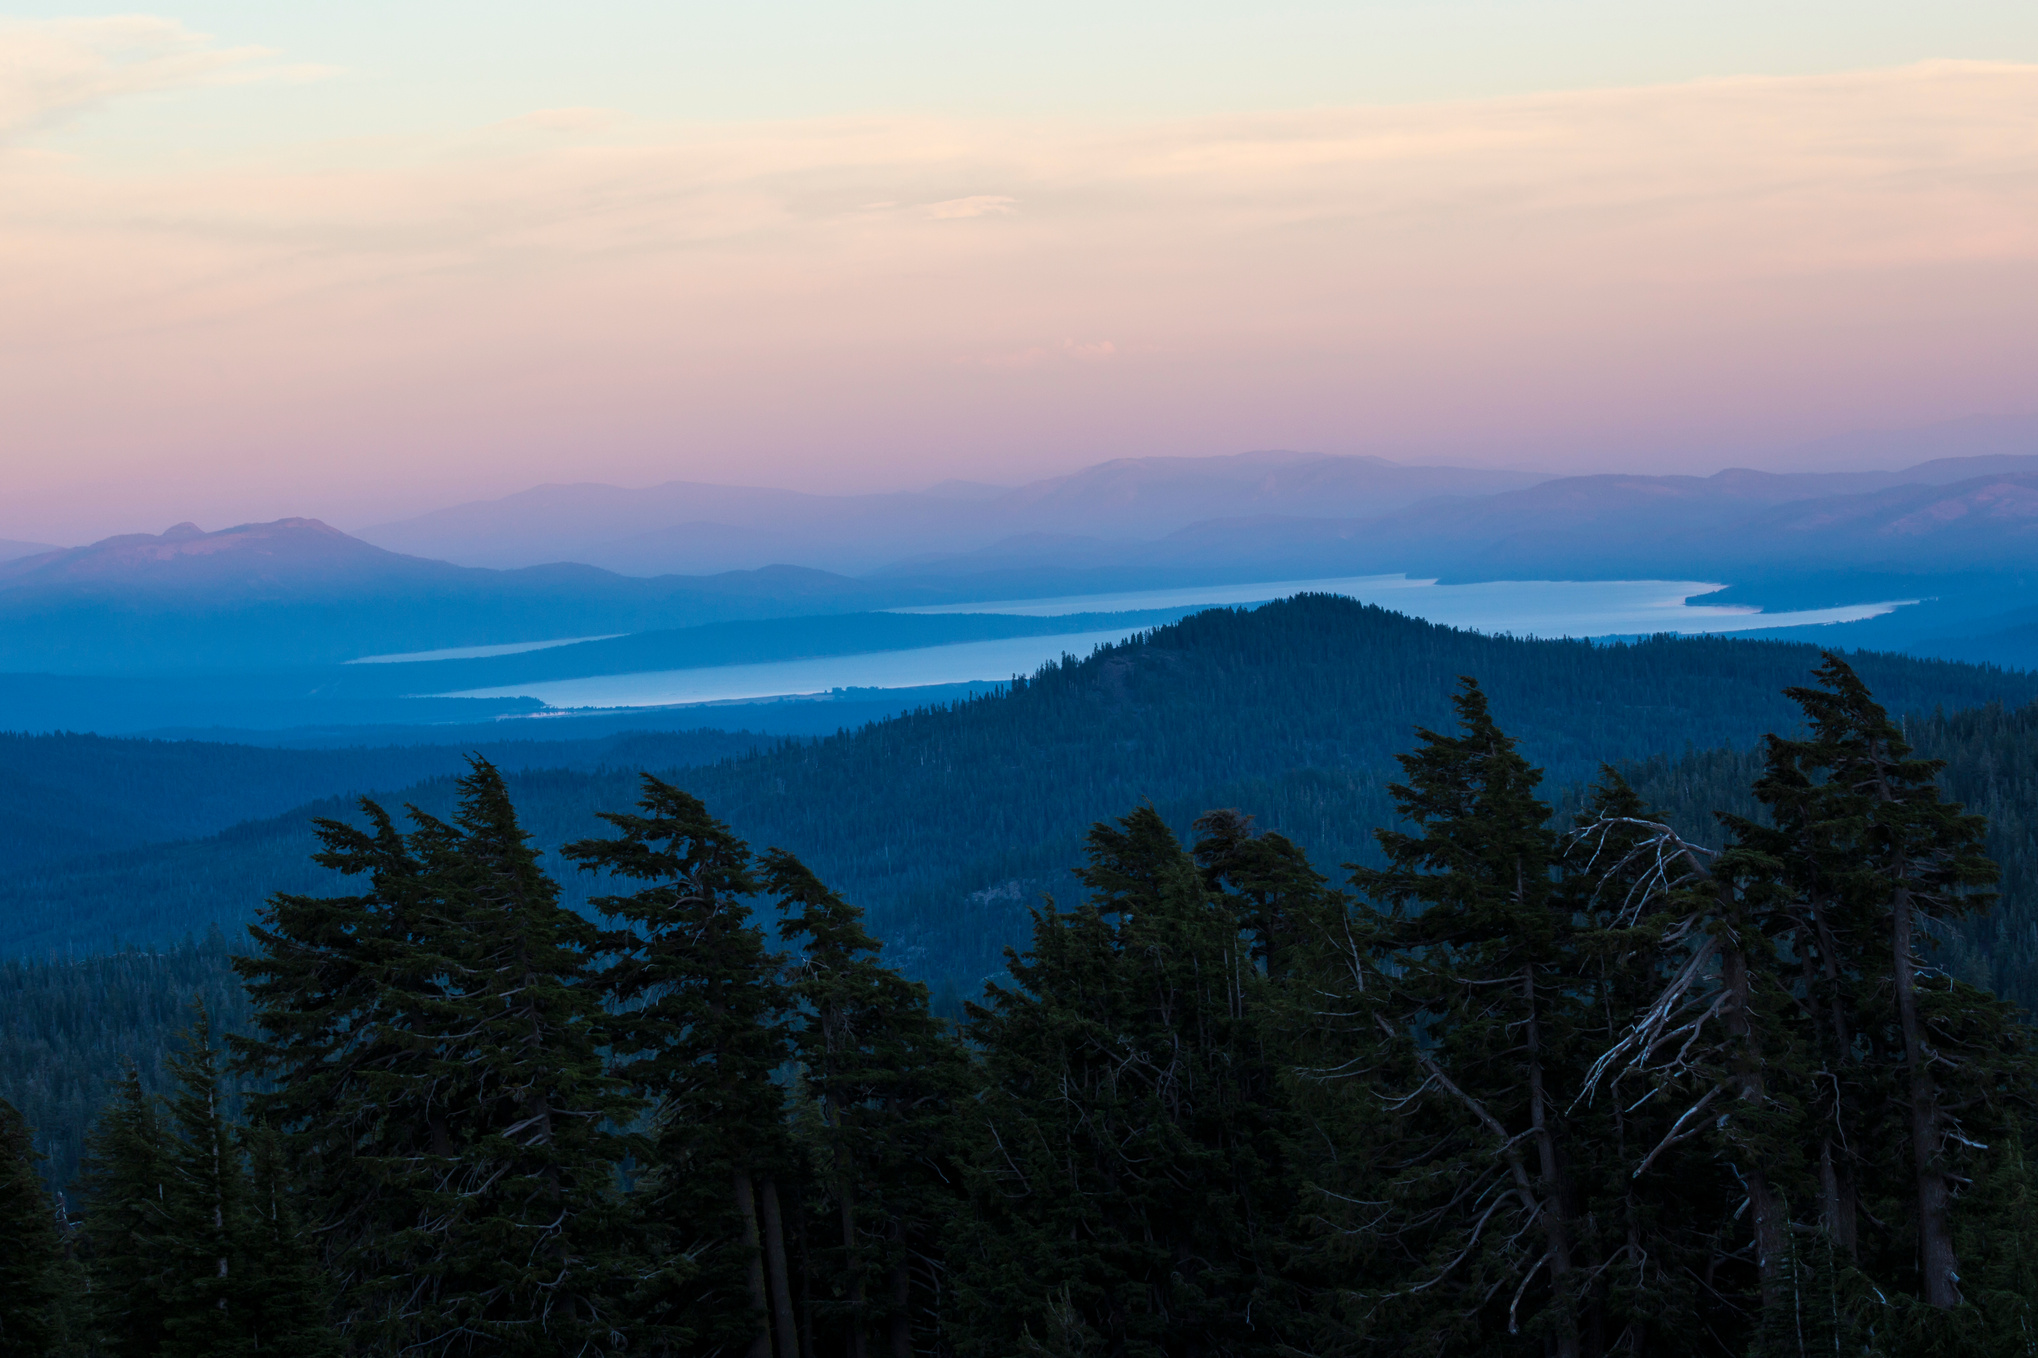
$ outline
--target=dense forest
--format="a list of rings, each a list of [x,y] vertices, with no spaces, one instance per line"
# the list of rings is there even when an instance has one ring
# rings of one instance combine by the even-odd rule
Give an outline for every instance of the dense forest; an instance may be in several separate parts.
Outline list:
[[[1852,668],[1833,656],[1787,698],[1801,715],[1757,750],[1643,765],[1640,787],[1609,767],[1559,802],[1472,680],[1400,756],[1374,854],[1334,885],[1297,842],[1230,808],[1206,811],[1183,838],[1150,803],[1090,827],[1068,900],[1037,905],[998,979],[952,1023],[885,956],[859,908],[783,849],[756,851],[694,795],[648,774],[558,861],[597,886],[587,912],[568,908],[498,769],[477,759],[444,816],[365,805],[316,829],[333,890],[272,895],[233,962],[242,998],[197,997],[155,1093],[133,1071],[116,1080],[62,1213],[52,1209],[20,1114],[0,1108],[0,1338],[11,1352],[47,1354],[344,1354],[1143,1355],[2028,1353],[2038,1299],[2038,1223],[2027,1160],[2038,1125],[2032,1035],[2013,1007],[1934,964],[1934,941],[1988,910],[1999,883],[1984,818],[1957,804]],[[2006,717],[1984,711],[1946,739],[1989,743]],[[2018,771],[1986,766],[1983,786],[2011,793]],[[172,954],[199,975],[216,942]]]
[[[428,778],[456,776],[475,753],[506,769],[680,768],[718,761],[782,743],[748,731],[703,730],[676,732],[634,732],[584,740],[476,740],[460,746],[430,743],[310,750],[268,748],[210,740],[142,740],[73,733],[40,735],[0,732],[0,853],[15,869],[217,833],[239,823],[288,811],[316,797],[399,789]]]
[[[1448,693],[1459,674],[1478,675],[1526,749],[1559,784],[1589,781],[1599,762],[1749,744],[1796,719],[1781,692],[1818,663],[1815,648],[1770,642],[1666,637],[1628,646],[1490,637],[1426,623],[1333,596],[1306,596],[1252,610],[1214,609],[1079,660],[1072,657],[1008,691],[913,713],[822,740],[713,751],[712,762],[672,776],[717,807],[746,840],[791,847],[870,910],[895,963],[919,977],[977,980],[999,970],[1001,948],[1024,932],[1027,904],[1043,892],[1067,891],[1087,826],[1146,798],[1181,827],[1210,805],[1244,805],[1312,850],[1322,870],[1371,853],[1370,830],[1396,815],[1385,787],[1411,729],[1449,721]],[[32,956],[168,944],[216,925],[237,931],[272,889],[319,890],[326,878],[308,863],[310,818],[347,814],[339,799],[224,828],[217,837],[45,860],[0,881],[1,952]],[[701,733],[684,758],[663,754],[655,742],[544,766],[531,754],[503,761],[526,824],[548,852],[597,828],[596,812],[629,800],[638,769],[666,774],[712,748]],[[1894,712],[1919,714],[2038,699],[2038,676],[1896,656],[1858,655],[1854,661]],[[455,795],[449,766],[432,782],[358,775],[328,792],[367,791],[446,815]],[[567,882],[568,903],[583,904],[592,883]]]

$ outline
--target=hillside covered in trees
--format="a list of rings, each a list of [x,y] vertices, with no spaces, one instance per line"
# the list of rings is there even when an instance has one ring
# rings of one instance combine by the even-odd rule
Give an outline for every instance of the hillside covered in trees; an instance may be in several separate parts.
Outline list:
[[[1590,780],[1599,762],[1748,744],[1796,719],[1780,691],[1812,670],[1819,652],[1803,645],[1687,637],[1618,645],[1492,637],[1436,626],[1338,597],[1306,596],[1252,610],[1211,610],[1082,659],[1070,658],[1006,692],[896,718],[816,742],[784,743],[748,757],[708,737],[643,737],[635,749],[619,741],[546,768],[536,746],[504,762],[526,824],[548,851],[594,830],[596,811],[628,799],[638,770],[667,773],[713,803],[749,841],[793,848],[870,909],[897,961],[921,977],[980,978],[999,969],[1001,947],[1021,936],[1027,905],[1043,891],[1066,891],[1087,826],[1148,798],[1178,827],[1213,805],[1252,805],[1265,823],[1306,842],[1323,868],[1370,853],[1370,829],[1394,817],[1385,787],[1412,729],[1449,721],[1448,694],[1459,675],[1477,675],[1526,749],[1559,785]],[[315,888],[321,879],[307,864],[311,816],[347,814],[343,797],[234,826],[211,838],[45,861],[0,883],[1,949],[19,955],[101,952],[125,943],[156,945],[247,921],[270,890]],[[1915,715],[2038,699],[2038,675],[1867,654],[1855,661],[1893,711]],[[398,751],[384,776],[360,758],[343,787],[445,813],[455,796],[450,775],[415,784],[420,751]],[[569,902],[584,901],[587,888],[569,884]]]
[[[1043,673],[1015,692],[894,720],[814,743],[780,743],[715,732],[619,735],[595,741],[487,745],[570,907],[585,911],[602,883],[558,868],[557,847],[599,831],[598,811],[629,803],[646,768],[709,800],[749,842],[790,848],[869,912],[890,964],[932,988],[936,1010],[951,1017],[1002,968],[1001,948],[1023,940],[1040,894],[1072,899],[1087,827],[1149,799],[1178,835],[1209,807],[1239,806],[1307,848],[1315,869],[1336,878],[1347,861],[1379,862],[1371,830],[1393,822],[1393,759],[1419,725],[1447,725],[1456,675],[1480,675],[1498,716],[1548,770],[1552,798],[1568,815],[1606,757],[1698,843],[1718,843],[1713,808],[1749,813],[1755,737],[1802,721],[1781,688],[1802,681],[1819,659],[1807,646],[1696,639],[1616,646],[1490,638],[1433,626],[1338,599],[1317,597],[1250,611],[1216,611]],[[16,852],[1,891],[1,959],[0,1093],[32,1115],[62,1182],[75,1172],[87,1123],[114,1072],[133,1059],[150,1089],[164,1081],[175,1016],[194,992],[206,994],[223,1029],[239,1030],[227,957],[270,892],[335,890],[338,879],[312,861],[311,816],[357,819],[350,799],[338,796],[204,838],[49,861],[46,844]],[[1955,930],[1940,959],[1961,978],[2038,1009],[2033,807],[2038,807],[2038,682],[2025,675],[1895,657],[1855,657],[1924,752],[1946,760],[1949,793],[1990,815],[1989,850],[2005,868],[2002,905]],[[452,778],[412,779],[459,766],[462,750],[439,747],[344,751],[249,750],[220,744],[47,737],[0,742],[21,803],[57,823],[46,839],[90,832],[94,817],[217,816],[286,804],[291,777],[372,790],[387,804],[450,814],[458,794]]]
[[[1200,815],[1186,843],[1149,804],[1089,829],[1070,904],[1037,907],[997,981],[951,1025],[884,957],[860,910],[785,850],[755,851],[692,794],[648,775],[560,860],[600,885],[589,914],[566,908],[497,770],[477,760],[446,817],[363,804],[358,821],[319,823],[320,858],[339,891],[274,895],[235,962],[251,1025],[222,1044],[204,1003],[192,1007],[161,1098],[126,1076],[100,1116],[70,1215],[50,1213],[20,1115],[0,1107],[0,1334],[20,1353],[988,1355],[1602,1354],[2022,1354],[2038,1309],[2038,1222],[2027,1159],[2038,1127],[2038,1052],[2015,1008],[1933,966],[1933,939],[1989,908],[1998,879],[1983,819],[1953,802],[1852,668],[1833,657],[1789,697],[1803,718],[1764,744],[1708,844],[1679,829],[1740,755],[1653,766],[1684,798],[1673,810],[1606,768],[1563,816],[1476,682],[1459,684],[1450,718],[1403,752],[1373,859],[1333,882],[1295,841],[1230,808]]]

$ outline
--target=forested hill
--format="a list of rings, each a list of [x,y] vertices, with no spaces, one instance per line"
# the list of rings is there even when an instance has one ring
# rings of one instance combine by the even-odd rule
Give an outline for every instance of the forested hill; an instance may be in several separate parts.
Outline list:
[[[1796,720],[1782,688],[1803,681],[1818,657],[1810,646],[1670,637],[1627,646],[1487,637],[1432,625],[1336,597],[1304,596],[1251,611],[1212,610],[1079,661],[1072,658],[1003,694],[895,719],[810,745],[787,747],[674,775],[752,842],[795,850],[850,898],[867,904],[896,961],[919,975],[973,989],[1023,927],[1025,909],[1043,890],[1063,894],[1086,827],[1147,798],[1179,826],[1211,806],[1238,806],[1309,845],[1323,868],[1371,855],[1371,830],[1393,818],[1384,789],[1417,727],[1447,724],[1456,677],[1474,674],[1487,686],[1496,716],[1558,785],[1588,777],[1600,762],[1747,742]],[[269,891],[315,886],[307,810],[198,841],[90,857],[13,876],[0,890],[8,949],[31,955],[166,940],[247,919]],[[1894,713],[2030,702],[2038,677],[1958,664],[1863,654],[1859,670]],[[595,811],[624,808],[636,797],[633,775],[618,767],[600,773],[528,772],[511,779],[523,820],[547,847],[596,831]],[[452,793],[442,780],[390,798],[444,810]],[[587,880],[562,872],[571,900],[585,899]]]
[[[507,771],[537,767],[590,769],[649,764],[677,767],[716,761],[779,742],[747,731],[633,732],[574,741],[497,740],[477,747],[420,744],[304,750],[259,747],[214,741],[117,738],[75,733],[40,735],[0,732],[0,859],[14,872],[83,855],[209,835],[243,822],[287,811],[315,797],[375,789],[392,789],[465,770],[469,753],[480,753]]]

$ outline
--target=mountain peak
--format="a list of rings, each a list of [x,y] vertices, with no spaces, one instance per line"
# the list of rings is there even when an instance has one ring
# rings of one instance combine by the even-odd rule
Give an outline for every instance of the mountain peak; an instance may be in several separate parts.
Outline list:
[[[40,555],[0,565],[0,584],[12,588],[91,581],[166,584],[258,577],[272,581],[326,579],[383,573],[404,559],[346,534],[316,519],[294,517],[207,532],[190,522],[177,524],[160,535],[130,534],[107,538],[84,547]]]

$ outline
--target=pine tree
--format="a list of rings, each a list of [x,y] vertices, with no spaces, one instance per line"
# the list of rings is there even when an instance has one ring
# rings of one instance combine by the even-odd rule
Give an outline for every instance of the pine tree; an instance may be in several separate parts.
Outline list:
[[[1270,1352],[1299,1324],[1297,1300],[1282,1273],[1298,1189],[1285,1152],[1292,1139],[1283,1087],[1266,1031],[1267,987],[1232,912],[1214,899],[1196,865],[1151,807],[1091,831],[1089,862],[1080,874],[1092,897],[1074,911],[1037,910],[1032,951],[1009,959],[1014,986],[992,989],[989,1007],[971,1006],[971,1035],[983,1051],[983,1094],[967,1107],[972,1211],[957,1241],[957,1348],[963,1354],[1113,1352],[1133,1358],[1183,1353],[1218,1355]]]
[[[594,906],[626,926],[607,945],[614,954],[601,982],[617,1015],[612,1042],[622,1076],[654,1105],[647,1170],[636,1191],[657,1241],[659,1264],[645,1273],[635,1304],[647,1327],[668,1347],[704,1352],[739,1351],[762,1358],[800,1358],[799,1328],[787,1242],[784,1182],[797,1186],[805,1178],[786,1119],[786,1091],[775,1077],[792,1057],[785,1023],[791,1000],[778,976],[783,959],[769,948],[744,899],[757,891],[749,849],[691,795],[647,774],[637,813],[602,813],[619,835],[569,844],[563,852],[584,868],[643,885],[631,894],[597,897]]]
[[[153,1358],[164,1349],[174,1283],[163,1246],[167,1232],[171,1155],[152,1100],[141,1088],[138,1072],[130,1067],[95,1129],[84,1166],[84,1233],[90,1249],[89,1266],[93,1326],[100,1348],[116,1358]]]
[[[1526,1331],[1563,1358],[1580,1353],[1584,1277],[1591,1268],[1572,1168],[1576,1142],[1566,1121],[1579,1058],[1574,918],[1557,890],[1558,843],[1535,791],[1541,777],[1493,721],[1483,692],[1468,678],[1455,698],[1460,734],[1421,730],[1419,750],[1400,757],[1407,779],[1390,790],[1413,829],[1376,832],[1389,866],[1354,871],[1353,886],[1387,913],[1378,981],[1389,993],[1379,1023],[1420,1080],[1400,1095],[1408,1135],[1430,1140],[1431,1150],[1386,1186],[1398,1225],[1425,1263],[1408,1285],[1428,1294],[1416,1323],[1437,1342],[1507,1351],[1511,1336]]]
[[[1588,1069],[1565,1110],[1574,1133],[1573,1176],[1601,1270],[1586,1317],[1604,1353],[1703,1354],[1743,1351],[1753,1300],[1742,1285],[1747,1272],[1734,1263],[1744,1244],[1744,1185],[1711,1144],[1696,1136],[1706,1120],[1684,1116],[1696,1100],[1721,1087],[1719,1073],[1708,1066],[1692,1077],[1656,1073],[1644,1063],[1645,1071]],[[1722,883],[1710,874],[1715,855],[1662,839],[1670,831],[1661,813],[1647,806],[1619,772],[1605,767],[1567,841],[1560,891],[1573,916],[1582,1053],[1622,1053],[1637,1033],[1636,1018],[1654,1012],[1667,987],[1689,978],[1698,946],[1663,946],[1663,938],[1690,939],[1690,912],[1710,908]],[[1704,1009],[1666,1026],[1705,1045]]]
[[[194,1001],[191,1027],[182,1035],[183,1049],[168,1060],[178,1091],[172,1100],[160,1224],[154,1243],[166,1277],[164,1339],[160,1352],[166,1358],[235,1358],[255,1352],[247,1318],[239,1314],[245,1198],[245,1180],[222,1089],[208,1015],[202,1003]]]
[[[456,1151],[423,1196],[431,1216],[425,1261],[438,1275],[435,1313],[428,1321],[451,1350],[514,1354],[597,1351],[622,1341],[611,1299],[627,1251],[615,1176],[624,1151],[614,1128],[633,1119],[638,1106],[602,1066],[608,1029],[590,969],[598,947],[595,928],[558,903],[558,886],[541,870],[498,771],[479,758],[461,783],[460,811],[452,827],[419,818],[426,876],[448,928],[452,973],[436,1019],[457,1027],[436,1062],[457,1069]]]
[[[14,1106],[0,1099],[0,1358],[43,1358],[53,1352],[60,1336],[59,1311],[63,1298],[62,1246],[52,1203],[35,1165],[41,1157],[35,1150],[31,1131]]]
[[[324,865],[370,879],[366,894],[333,898],[276,897],[254,935],[263,953],[242,963],[265,1036],[241,1046],[244,1065],[276,1085],[253,1102],[257,1118],[278,1130],[285,1152],[308,1167],[309,1203],[331,1244],[327,1267],[346,1282],[340,1307],[357,1341],[438,1352],[596,1352],[622,1342],[611,1300],[630,1253],[615,1179],[625,1150],[616,1128],[633,1118],[636,1105],[602,1067],[608,1027],[590,971],[599,944],[594,928],[558,904],[557,888],[539,866],[496,769],[479,759],[460,784],[460,813],[449,823],[411,809],[412,831],[401,835],[381,808],[364,802],[369,830],[321,822]]]
[[[238,1247],[241,1263],[236,1303],[254,1352],[300,1358],[330,1358],[339,1352],[339,1338],[328,1322],[331,1289],[304,1230],[284,1160],[281,1139],[270,1129],[257,1125],[243,1132],[242,1145],[248,1164],[247,1206]]]
[[[315,820],[321,866],[367,882],[360,895],[316,897],[278,893],[249,932],[256,951],[233,961],[254,1006],[257,1035],[232,1039],[238,1069],[266,1086],[248,1100],[256,1124],[272,1129],[303,1193],[307,1223],[317,1228],[322,1268],[339,1283],[334,1304],[345,1328],[359,1332],[402,1321],[420,1279],[412,1276],[400,1242],[425,1212],[421,1196],[424,1169],[451,1155],[458,1071],[436,1064],[436,1010],[452,968],[445,921],[435,914],[423,865],[385,810],[365,798],[360,804],[367,830],[332,820]]]
[[[763,856],[763,886],[778,902],[781,938],[801,945],[787,987],[804,1015],[792,1034],[793,1051],[803,1068],[803,1087],[819,1115],[811,1149],[827,1226],[816,1225],[840,1244],[815,1248],[816,1332],[824,1342],[840,1337],[850,1358],[881,1352],[908,1358],[915,1352],[915,1319],[935,1312],[940,1280],[928,1275],[956,1198],[952,1156],[954,1106],[967,1087],[969,1064],[947,1026],[929,1012],[927,988],[881,965],[878,942],[865,931],[862,912],[829,890],[794,856],[775,849]],[[929,1346],[935,1337],[924,1318],[919,1327]]]
[[[1815,673],[1816,685],[1786,690],[1805,711],[1810,731],[1801,739],[1768,739],[1765,771],[1755,788],[1774,825],[1733,820],[1738,836],[1783,861],[1784,902],[1777,913],[1819,1061],[1807,1103],[1818,1144],[1815,1229],[1831,1243],[1838,1289],[1850,1292],[1861,1313],[1843,1319],[1849,1335],[1900,1329],[1918,1351],[1964,1340],[1986,1321],[1932,1317],[1961,1307],[1960,1217],[1977,1213],[2001,1226],[2003,1246],[2026,1251],[2015,1219],[1994,1216],[1986,1199],[1962,1202],[1963,1186],[1988,1175],[1992,1158],[2016,1159],[2031,1088],[2021,1075],[2031,1058],[2023,1027],[1990,997],[1925,967],[1932,936],[1991,903],[1996,870],[1984,853],[1985,822],[1942,797],[1936,782],[1944,764],[1915,758],[1904,735],[1845,661],[1829,653]],[[1889,1298],[1909,1296],[1924,1304],[1893,1327],[1884,1310]],[[1910,1191],[1890,1196],[1887,1185],[1908,1182]],[[1863,1181],[1882,1186],[1864,1203]],[[2004,1313],[2002,1289],[1992,1310]]]

